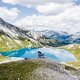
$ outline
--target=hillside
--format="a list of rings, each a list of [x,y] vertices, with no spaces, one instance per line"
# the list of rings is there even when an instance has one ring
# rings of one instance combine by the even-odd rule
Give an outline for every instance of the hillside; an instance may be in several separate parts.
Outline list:
[[[30,32],[26,30],[26,31],[11,24],[7,22],[0,18],[0,53],[2,51],[6,51],[19,49],[25,47],[38,47],[43,46],[37,41],[36,41],[28,36],[27,33]]]
[[[34,31],[29,31],[28,34],[29,36],[38,41],[45,46],[49,46],[56,47],[64,46],[70,44],[75,44],[73,43],[77,44],[80,44],[80,33],[76,33],[72,34],[64,31],[59,31],[51,30],[37,31],[36,31],[32,30]]]
[[[77,62],[72,62],[68,63],[71,64],[75,66],[80,67],[80,44],[71,44],[69,45],[60,47],[60,48],[65,49],[72,53],[73,53],[73,55],[77,58]]]
[[[18,49],[26,47],[39,47],[40,45],[27,39],[23,39],[23,40],[18,37],[18,39],[14,39],[16,38],[12,39],[9,37],[4,35],[0,35],[0,52],[3,51],[15,50]]]
[[[22,61],[14,62],[3,64],[0,65],[0,80],[80,80],[80,72],[79,70],[65,65],[52,61],[45,59],[32,59],[30,60],[26,60]]]
[[[11,24],[7,22],[1,18],[0,19],[0,50],[1,52],[4,51],[14,50],[26,47],[39,47],[48,46],[57,47],[64,46],[69,44],[73,44],[75,43],[80,44],[80,33],[71,34],[67,32],[61,31],[57,32],[59,31],[49,30],[40,31],[28,30],[23,30],[23,29]]]

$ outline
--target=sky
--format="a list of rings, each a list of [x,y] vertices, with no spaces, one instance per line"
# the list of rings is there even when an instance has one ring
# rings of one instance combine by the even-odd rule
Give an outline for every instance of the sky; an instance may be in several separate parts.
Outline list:
[[[66,31],[71,33],[80,32],[80,0],[0,0],[0,17],[7,21],[8,22],[13,24],[21,28],[33,30],[51,30],[62,31]]]

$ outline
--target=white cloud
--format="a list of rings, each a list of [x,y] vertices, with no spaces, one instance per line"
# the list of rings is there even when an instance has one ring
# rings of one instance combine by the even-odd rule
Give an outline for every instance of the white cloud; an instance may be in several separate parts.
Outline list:
[[[74,3],[61,4],[59,3],[49,3],[45,5],[40,5],[35,8],[40,12],[38,13],[41,13],[45,15],[55,15],[65,11],[68,7],[69,8],[73,7],[73,5]]]
[[[9,3],[14,5],[17,4],[25,6],[29,5],[33,6],[31,5],[40,5],[52,2],[53,3],[68,3],[73,1],[75,0],[1,0],[5,3]]]
[[[72,7],[65,10],[64,12],[57,15],[43,16],[45,15],[41,16],[43,15],[36,16],[36,15],[31,16],[27,16],[27,17],[17,21],[16,24],[18,26],[24,26],[26,28],[32,29],[30,28],[35,29],[41,30],[39,29],[43,30],[43,28],[46,29],[61,30],[68,31],[72,33],[75,32],[80,31],[80,6],[76,6],[76,5]]]
[[[28,7],[35,7],[35,8],[38,12],[44,14],[48,15],[52,14],[50,15],[54,14],[58,14],[63,11],[67,8],[72,6],[73,5],[75,0],[1,0],[5,3],[7,3],[11,4],[16,5],[16,4]]]
[[[5,7],[0,7],[0,17],[4,19],[4,20],[8,20],[8,21],[16,19],[19,14],[20,11],[16,9],[18,8],[14,8],[8,9]]]
[[[80,6],[75,4],[75,2],[72,2],[77,0],[1,0],[5,3],[7,3],[11,4],[16,5],[16,4],[28,7],[33,7],[40,13],[42,14],[40,16],[39,13],[37,17],[37,15],[27,16],[26,17],[21,19],[22,20],[18,20],[15,24],[18,26],[22,26],[29,29],[39,29],[37,30],[49,29],[62,30],[67,31],[72,33],[75,32],[80,31]]]

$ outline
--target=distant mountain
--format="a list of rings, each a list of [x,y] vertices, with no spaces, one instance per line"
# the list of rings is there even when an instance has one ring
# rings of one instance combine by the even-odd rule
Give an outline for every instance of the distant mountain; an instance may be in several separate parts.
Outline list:
[[[59,47],[62,48],[69,50],[72,50],[74,53],[75,49],[77,53],[79,51],[80,53],[80,44],[70,44],[68,45]],[[77,51],[77,49],[78,49],[78,50]]]
[[[69,34],[68,32],[62,31],[47,30],[41,31],[28,30],[24,30],[9,23],[5,21],[1,18],[0,19],[0,51],[4,51],[17,49],[25,47],[37,47],[48,46],[57,47],[66,45],[75,43],[80,44],[80,32],[78,32],[74,34]]]
[[[80,33],[78,31],[76,34],[72,35],[73,43],[75,43],[80,44]]]
[[[57,32],[53,30],[47,30],[43,31],[33,31],[29,32],[29,36],[33,38],[34,39],[38,40],[41,44],[55,47],[62,46],[69,44],[74,44],[72,43],[80,44],[80,34],[78,33],[73,34],[69,34],[68,32],[61,31]]]
[[[0,51],[4,51],[17,49],[25,47],[40,47],[40,43],[39,45],[38,41],[36,41],[30,37],[29,37],[27,33],[30,32],[26,30],[26,31],[11,24],[5,21],[1,18],[0,19]]]

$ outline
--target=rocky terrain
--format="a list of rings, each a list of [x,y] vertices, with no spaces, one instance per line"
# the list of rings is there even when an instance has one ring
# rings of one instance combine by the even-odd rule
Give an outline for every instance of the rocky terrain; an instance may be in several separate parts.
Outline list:
[[[73,34],[63,31],[47,30],[41,31],[36,31],[32,30],[34,31],[29,31],[28,35],[34,39],[37,40],[42,44],[46,46],[47,45],[48,46],[57,47],[64,46],[70,44],[75,44],[73,43],[78,44],[80,44],[80,33],[78,33],[78,32]]]
[[[15,62],[14,62],[3,64],[0,65],[0,80],[80,80],[80,69],[78,69],[62,64],[57,62],[51,61],[47,59],[26,59],[28,60],[23,60]]]
[[[74,34],[72,34],[62,31],[58,31],[60,32],[52,30],[38,31],[30,30],[32,31],[28,30],[24,30],[18,27],[15,27],[17,26],[11,24],[7,22],[1,18],[0,19],[0,51],[5,51],[14,50],[26,47],[37,47],[48,46],[57,47],[64,46],[66,45],[75,43],[80,44],[80,33],[78,32]]]
[[[25,47],[40,47],[41,45],[39,42],[34,40],[33,38],[29,37],[27,33],[30,32],[26,30],[26,31],[9,23],[4,20],[1,18],[0,19],[0,51],[6,51],[19,49]]]
[[[36,80],[80,80],[80,71],[74,68],[61,64],[53,61],[47,60],[43,60],[44,62],[44,64],[46,67],[37,68],[33,73],[34,77],[35,75]]]

